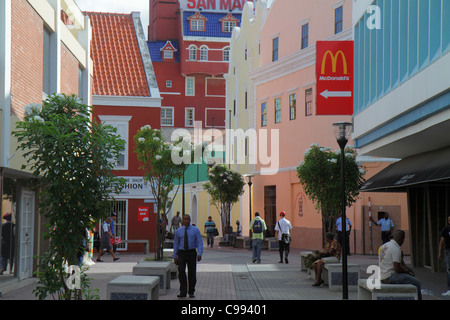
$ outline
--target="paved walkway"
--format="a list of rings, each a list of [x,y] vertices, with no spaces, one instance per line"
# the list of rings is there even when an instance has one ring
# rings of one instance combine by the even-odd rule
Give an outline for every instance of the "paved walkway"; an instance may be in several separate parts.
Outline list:
[[[218,247],[216,248],[205,248],[203,259],[198,265],[197,274],[196,297],[180,299],[176,297],[179,287],[177,278],[171,281],[171,287],[166,294],[160,296],[160,300],[182,300],[186,301],[201,300],[311,300],[342,300],[342,292],[331,292],[326,286],[312,287],[313,282],[308,277],[306,272],[300,270],[300,250],[291,250],[289,264],[278,264],[279,256],[277,251],[262,250],[262,264],[251,264],[251,251],[244,249],[239,249],[228,247]],[[141,260],[147,257],[153,258],[153,254],[125,253],[119,255],[120,260],[113,262],[111,256],[107,255],[102,258],[104,262],[93,264],[87,272],[91,280],[91,289],[97,289],[101,300],[106,300],[106,293],[107,283],[118,276],[124,274],[131,274],[133,266]],[[427,268],[415,269],[417,278],[422,282],[422,289],[428,293],[423,296],[424,300],[450,300],[450,297],[443,297],[441,293],[446,291],[446,273],[432,273]],[[32,291],[36,285],[36,278],[21,281],[13,280],[8,282],[0,281],[1,300],[37,300]],[[367,278],[366,270],[369,265],[377,264],[377,256],[352,255],[348,257],[348,262],[361,264],[361,278]],[[357,292],[349,292],[349,300],[357,300]]]

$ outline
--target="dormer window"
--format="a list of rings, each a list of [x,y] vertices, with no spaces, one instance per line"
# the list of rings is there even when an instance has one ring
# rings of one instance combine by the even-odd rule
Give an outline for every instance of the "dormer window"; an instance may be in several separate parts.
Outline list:
[[[174,58],[174,52],[178,51],[177,50],[172,44],[170,41],[167,41],[163,48],[160,49],[160,52],[161,50],[163,56],[163,60],[173,60]]]
[[[189,21],[190,31],[197,31],[201,32],[206,31],[206,21],[209,20],[198,12],[188,18],[186,19]]]
[[[232,32],[234,27],[238,26],[239,21],[240,20],[236,18],[230,13],[228,13],[228,15],[224,17],[219,20],[221,22],[222,26],[222,32],[230,33]]]

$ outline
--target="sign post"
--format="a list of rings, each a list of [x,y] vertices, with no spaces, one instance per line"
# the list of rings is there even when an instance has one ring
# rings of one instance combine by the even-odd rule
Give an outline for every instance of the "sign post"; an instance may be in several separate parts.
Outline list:
[[[353,97],[354,51],[354,41],[317,41],[316,48],[316,78],[317,98],[316,102],[317,108],[316,115],[353,115]]]

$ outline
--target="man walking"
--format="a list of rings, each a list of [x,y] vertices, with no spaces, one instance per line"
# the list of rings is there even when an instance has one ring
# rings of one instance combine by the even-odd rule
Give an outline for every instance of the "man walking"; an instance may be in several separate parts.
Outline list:
[[[275,227],[276,235],[279,245],[279,249],[280,259],[279,263],[283,263],[283,252],[284,254],[284,260],[287,265],[288,263],[288,259],[290,248],[290,231],[289,231],[292,227],[290,221],[285,218],[286,214],[284,210],[280,214],[280,219],[276,225]]]
[[[445,293],[441,294],[445,296],[450,296],[450,216],[448,216],[447,219],[447,226],[442,229],[441,234],[441,238],[439,246],[439,253],[438,257],[440,261],[445,260],[445,262],[447,270],[447,289],[448,289]]]
[[[103,251],[103,249],[105,249],[110,253],[113,258],[113,261],[117,261],[119,258],[115,256],[110,240],[113,235],[111,232],[111,223],[110,225],[111,217],[106,217],[103,223],[101,237],[101,242],[100,249],[98,253],[98,256],[96,260],[98,262],[102,262],[104,261],[100,259],[102,255]]]
[[[252,242],[252,263],[261,263],[261,255],[262,245],[264,238],[264,232],[267,228],[264,220],[260,218],[259,212],[255,212],[255,218],[251,222],[250,227],[250,231]]]
[[[191,219],[189,215],[183,215],[183,227],[177,229],[174,237],[173,252],[174,263],[178,266],[179,280],[180,286],[179,298],[186,297],[187,292],[191,298],[195,298],[196,272],[196,265],[201,259],[203,252],[203,243],[200,231],[196,226],[190,225]],[[186,265],[188,270],[188,278],[186,275]]]

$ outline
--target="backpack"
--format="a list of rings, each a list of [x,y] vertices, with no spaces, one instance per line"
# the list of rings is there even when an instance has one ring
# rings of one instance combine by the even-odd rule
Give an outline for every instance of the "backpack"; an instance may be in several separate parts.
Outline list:
[[[261,220],[257,219],[255,220],[254,221],[252,231],[254,233],[262,233],[263,231],[263,226]]]

